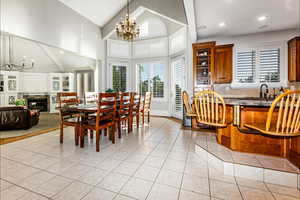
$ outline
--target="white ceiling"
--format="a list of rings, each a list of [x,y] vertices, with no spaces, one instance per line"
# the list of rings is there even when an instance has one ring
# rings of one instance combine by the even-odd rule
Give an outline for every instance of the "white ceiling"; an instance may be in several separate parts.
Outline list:
[[[196,24],[198,37],[203,38],[217,36],[228,36],[239,35],[271,31],[282,30],[300,27],[300,0],[195,0]],[[256,19],[263,15],[269,16],[264,22],[260,22]],[[219,27],[219,23],[225,22],[226,26],[222,28]],[[206,28],[200,28],[206,25]],[[263,26],[265,28],[258,28]]]
[[[90,20],[94,23],[102,27],[104,25],[114,16],[125,6],[127,1],[125,0],[58,0],[61,2],[76,11],[83,16]]]

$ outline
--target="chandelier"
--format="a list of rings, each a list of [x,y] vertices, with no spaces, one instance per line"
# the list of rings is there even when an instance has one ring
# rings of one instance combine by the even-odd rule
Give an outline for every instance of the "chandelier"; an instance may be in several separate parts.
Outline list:
[[[26,56],[22,56],[24,57],[20,60],[19,64],[14,63],[13,60],[13,51],[12,46],[13,48],[13,36],[9,35],[8,37],[9,41],[8,52],[8,62],[2,65],[0,64],[0,70],[7,71],[19,71],[28,70],[33,68],[35,63],[34,64],[34,60],[32,58],[30,61],[26,60]],[[6,44],[5,40],[4,43]],[[6,46],[5,44],[4,47]]]
[[[117,24],[115,29],[118,37],[124,39],[122,40],[131,41],[135,38],[139,36],[139,29],[136,24],[136,22],[134,19],[130,19],[129,14],[129,0],[127,0],[127,12],[124,20],[123,21],[121,17],[121,22],[120,22]]]

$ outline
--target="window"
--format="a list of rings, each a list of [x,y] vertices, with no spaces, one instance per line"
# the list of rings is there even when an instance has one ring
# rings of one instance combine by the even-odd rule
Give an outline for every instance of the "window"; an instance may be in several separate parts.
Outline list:
[[[127,70],[126,66],[122,66],[112,65],[112,89],[116,91],[118,91],[125,92],[127,89]]]
[[[144,95],[146,91],[147,92],[152,92],[154,98],[163,98],[164,96],[164,92],[165,80],[164,76],[165,72],[165,65],[161,63],[157,62],[158,63],[149,63],[139,64],[137,65],[139,77],[138,85],[140,94]]]
[[[235,74],[235,83],[238,83],[244,85],[265,83],[277,83],[281,82],[280,63],[280,48],[257,48],[259,49],[243,50],[237,51],[236,55]]]

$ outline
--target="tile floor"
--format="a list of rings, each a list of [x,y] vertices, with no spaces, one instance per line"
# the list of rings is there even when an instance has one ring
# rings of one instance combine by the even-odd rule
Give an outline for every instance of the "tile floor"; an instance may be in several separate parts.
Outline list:
[[[195,141],[204,136],[200,133],[180,129],[180,124],[169,119],[152,117],[150,126],[146,126],[128,135],[124,134],[122,140],[117,140],[117,144],[112,145],[106,137],[102,137],[100,153],[95,152],[94,142],[86,137],[86,147],[82,149],[74,145],[73,128],[66,128],[64,145],[59,144],[59,135],[57,131],[9,144],[0,146],[1,165],[0,200],[42,200],[46,199],[75,200],[132,200],[136,199],[159,200],[233,200],[237,199],[252,200],[300,200],[300,191],[295,188],[282,186],[229,176],[225,176],[216,169],[208,164],[208,161],[195,154]]]

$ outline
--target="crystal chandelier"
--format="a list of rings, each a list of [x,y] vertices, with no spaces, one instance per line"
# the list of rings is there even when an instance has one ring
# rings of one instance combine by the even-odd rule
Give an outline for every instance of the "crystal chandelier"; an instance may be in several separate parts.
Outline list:
[[[123,21],[121,17],[121,22],[120,22],[117,24],[115,29],[118,37],[124,39],[122,40],[131,41],[135,38],[139,36],[139,29],[136,24],[136,22],[134,19],[130,19],[129,14],[129,0],[127,0],[127,12],[124,20]]]
[[[9,46],[8,44],[9,51],[8,58],[9,56],[8,62],[2,65],[0,64],[0,70],[7,71],[19,71],[28,70],[33,68],[35,63],[34,64],[34,60],[32,58],[30,61],[26,60],[26,58],[24,55],[23,57],[19,63],[20,64],[13,63],[13,48],[12,50],[13,44],[13,36],[9,35],[8,37],[9,41]],[[4,47],[6,46],[5,44]]]

